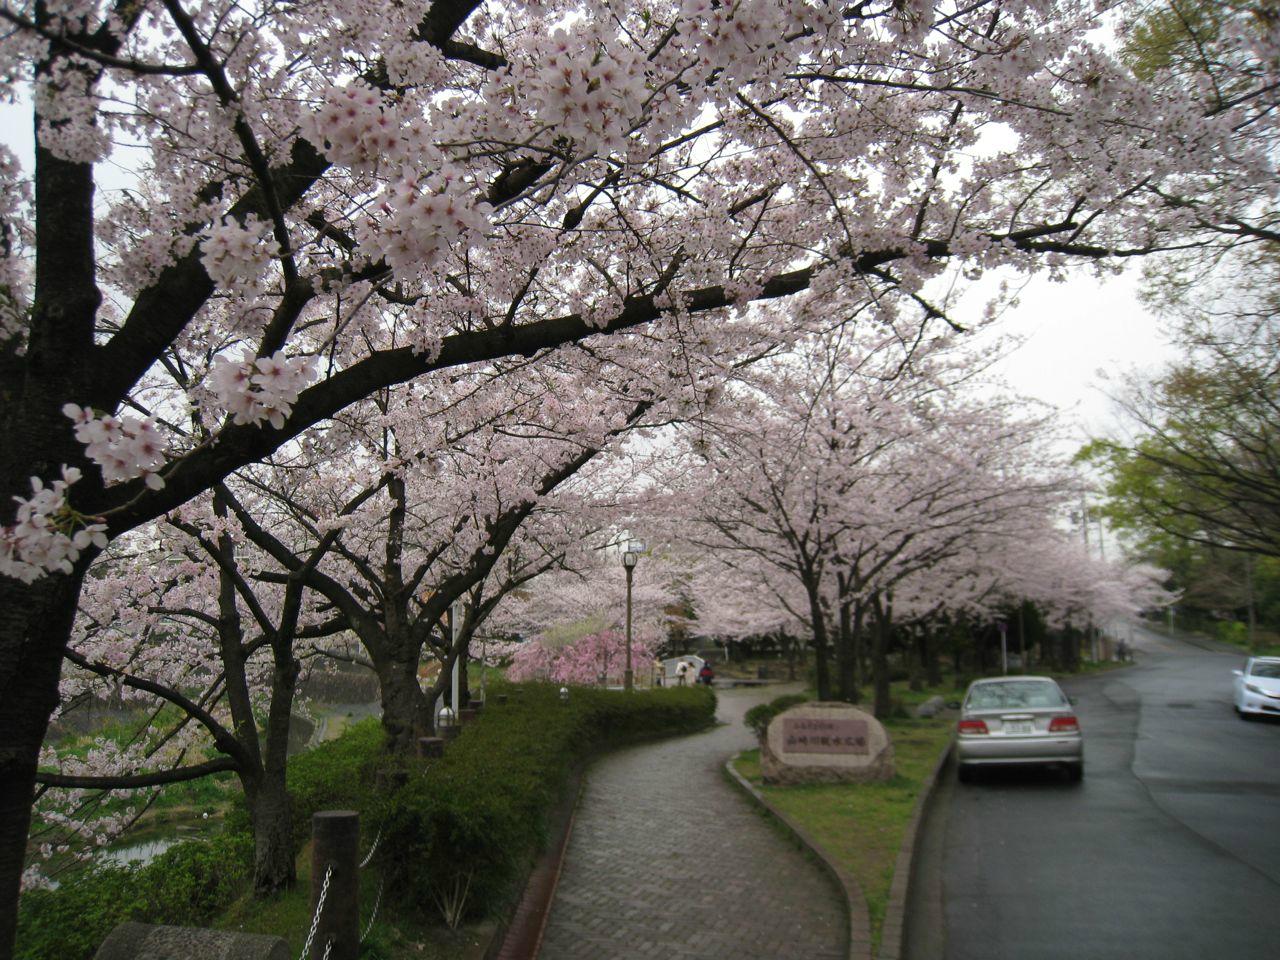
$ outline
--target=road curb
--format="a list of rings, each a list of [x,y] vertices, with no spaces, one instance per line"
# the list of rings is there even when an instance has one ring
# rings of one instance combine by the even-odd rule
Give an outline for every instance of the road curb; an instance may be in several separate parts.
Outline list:
[[[880,947],[877,960],[900,960],[904,955],[907,905],[912,877],[916,863],[917,838],[933,800],[940,775],[950,759],[954,748],[953,740],[939,757],[930,773],[922,785],[896,861],[882,930]]]
[[[856,879],[829,856],[818,841],[765,798],[762,793],[735,769],[734,764],[741,753],[726,761],[724,768],[730,779],[787,832],[801,846],[813,854],[843,893],[847,911],[848,925],[848,960],[872,960],[870,918],[865,897]]]

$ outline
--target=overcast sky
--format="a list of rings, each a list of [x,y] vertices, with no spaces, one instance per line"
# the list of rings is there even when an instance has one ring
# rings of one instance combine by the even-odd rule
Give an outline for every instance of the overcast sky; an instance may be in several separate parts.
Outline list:
[[[1116,433],[1119,420],[1107,392],[1117,387],[1117,379],[1132,369],[1154,374],[1175,355],[1158,320],[1139,301],[1140,270],[1136,267],[1117,277],[1098,279],[1087,271],[1077,271],[1065,283],[1055,283],[1042,276],[1033,277],[1019,296],[1019,305],[1006,311],[998,322],[1001,331],[1027,338],[1024,344],[998,364],[996,371],[1018,393],[1057,407],[1073,438],[1083,443],[1088,437]],[[963,320],[963,309],[979,310],[984,299],[976,293],[967,297],[957,319]]]

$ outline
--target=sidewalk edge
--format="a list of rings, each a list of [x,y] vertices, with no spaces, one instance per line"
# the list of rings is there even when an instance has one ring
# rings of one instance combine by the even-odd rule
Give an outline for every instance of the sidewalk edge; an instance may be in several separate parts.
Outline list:
[[[872,960],[870,919],[865,897],[855,878],[828,855],[822,846],[806,830],[769,802],[758,789],[743,777],[733,766],[740,753],[728,759],[723,767],[730,779],[791,835],[797,843],[811,852],[843,892],[848,917],[848,960]]]
[[[920,790],[897,857],[882,929],[880,947],[876,960],[901,960],[904,954],[907,907],[911,881],[916,864],[917,839],[934,797],[939,778],[950,759],[954,748],[953,739],[938,758]]]
[[[485,960],[537,960],[576,819],[577,811],[585,788],[587,763],[572,771],[568,789],[555,818],[558,828],[547,848],[538,856],[527,878],[519,900],[508,921],[494,938],[485,954]]]

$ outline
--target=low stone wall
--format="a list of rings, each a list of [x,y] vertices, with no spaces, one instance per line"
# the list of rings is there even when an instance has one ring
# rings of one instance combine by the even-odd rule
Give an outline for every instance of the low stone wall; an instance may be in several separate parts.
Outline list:
[[[125,922],[114,928],[95,954],[93,960],[291,960],[287,942],[278,937],[227,931]]]

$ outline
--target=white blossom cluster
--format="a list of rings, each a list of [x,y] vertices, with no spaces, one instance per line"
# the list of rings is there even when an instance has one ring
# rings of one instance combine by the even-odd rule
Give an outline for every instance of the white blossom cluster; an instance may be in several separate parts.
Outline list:
[[[152,417],[140,418],[128,415],[117,418],[109,415],[97,417],[92,410],[69,403],[63,406],[63,413],[73,421],[76,439],[85,446],[87,456],[101,467],[104,480],[108,484],[144,476],[148,487],[161,490],[165,484],[158,471],[165,461],[165,444]]]
[[[14,497],[18,505],[13,525],[0,527],[0,573],[30,584],[49,571],[70,573],[81,552],[91,545],[101,548],[106,546],[106,525],[99,523],[77,523],[67,512],[66,489],[81,478],[80,470],[64,466],[61,478],[46,486],[37,476],[30,479],[33,491],[31,498]]]
[[[455,243],[466,242],[473,246],[483,236],[488,224],[485,213],[489,204],[475,202],[470,186],[463,181],[445,176],[429,176],[421,180],[409,171],[405,176],[390,187],[380,206],[386,217],[372,222],[360,233],[363,251],[372,258],[385,260],[398,277],[408,277],[433,266]]]
[[[269,261],[280,254],[279,244],[272,237],[264,235],[268,227],[251,214],[242,224],[227,216],[221,223],[211,227],[201,245],[203,264],[211,279],[223,289],[242,293],[250,293],[255,279],[261,274]]]
[[[246,354],[238,361],[222,357],[215,359],[209,377],[211,390],[221,405],[230,413],[237,424],[256,424],[267,420],[274,428],[281,429],[300,392],[316,378],[316,358],[312,356],[289,358],[281,350],[270,356],[255,358]]]

